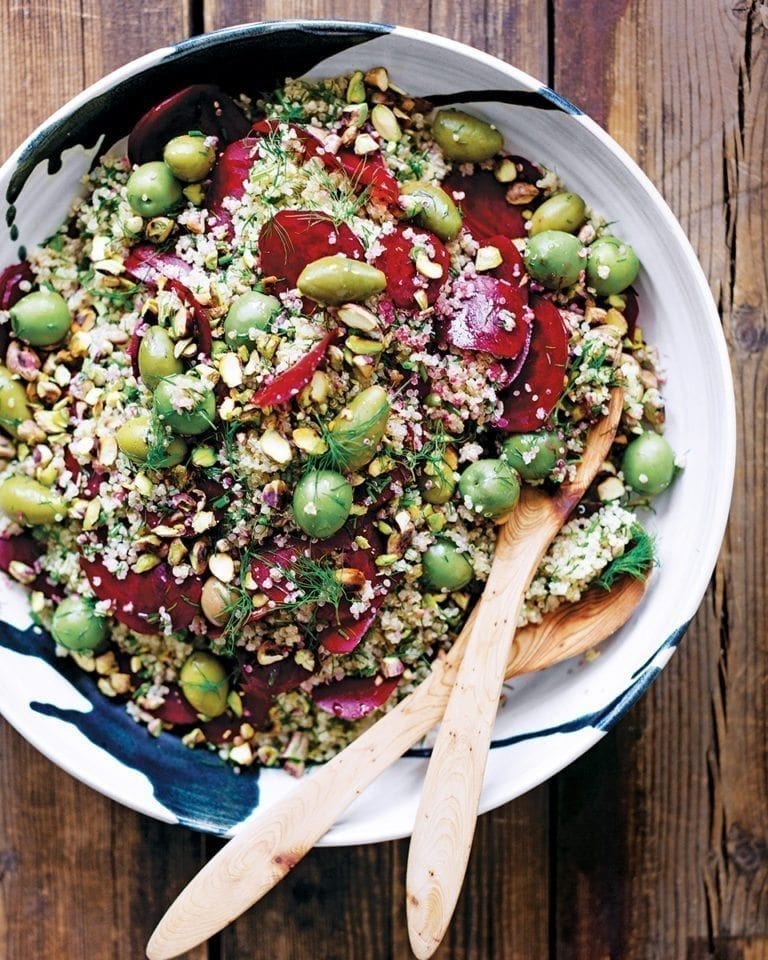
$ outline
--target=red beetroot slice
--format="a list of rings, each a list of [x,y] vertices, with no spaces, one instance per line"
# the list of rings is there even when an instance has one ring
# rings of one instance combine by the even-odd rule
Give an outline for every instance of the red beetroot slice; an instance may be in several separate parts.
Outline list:
[[[498,234],[487,238],[483,243],[488,246],[493,246],[497,248],[502,258],[502,263],[488,273],[509,283],[521,293],[527,303],[529,295],[528,278],[522,255],[513,242],[505,236]]]
[[[515,381],[504,396],[504,412],[495,425],[508,432],[523,432],[541,428],[564,391],[568,354],[569,334],[558,308],[548,300],[536,296],[531,299],[534,316],[533,332],[527,358]]]
[[[20,562],[36,571],[39,570],[38,560],[42,552],[42,546],[30,536],[22,534],[17,536],[8,538],[0,538],[0,570],[9,572],[11,563]],[[39,591],[49,598],[62,596],[61,588],[48,582],[44,573],[38,573],[34,580],[27,585],[29,589]]]
[[[387,678],[376,677],[349,677],[313,688],[312,696],[318,708],[341,719],[352,721],[361,719],[385,704],[398,685],[399,677]]]
[[[281,571],[290,570],[296,563],[298,559],[307,549],[307,543],[298,539],[291,539],[282,547],[266,551],[252,560],[250,573],[258,588],[258,592],[265,594],[271,603],[254,610],[250,616],[250,620],[259,620],[271,613],[284,602],[293,589],[292,581],[286,576],[275,578],[272,571],[276,569]]]
[[[149,711],[154,716],[167,723],[178,725],[194,725],[199,723],[198,713],[184,697],[178,685],[171,683],[162,705]]]
[[[449,342],[458,349],[486,352],[497,358],[513,359],[519,356],[528,344],[532,313],[520,291],[505,281],[485,276],[478,276],[466,282],[466,292],[463,284],[455,286],[448,301],[441,306],[442,300],[438,305],[438,312],[443,314],[445,334]],[[509,323],[508,313],[513,317],[514,325],[512,329],[506,328]]]
[[[351,652],[357,647],[375,621],[386,596],[378,593],[371,599],[369,607],[356,618],[351,611],[351,603],[344,599],[339,602],[338,610],[332,611],[328,627],[318,633],[318,641],[331,653],[339,654]],[[359,550],[345,549],[339,562],[339,567],[350,567],[360,570],[372,585],[376,583],[379,571],[373,559],[378,546],[374,543],[371,550],[357,549]]]
[[[430,231],[409,227],[397,226],[392,233],[380,237],[378,241],[383,250],[373,261],[373,265],[384,272],[387,278],[386,292],[396,306],[402,309],[420,309],[413,298],[418,289],[424,289],[429,304],[435,303],[443,283],[447,279],[450,262],[450,255],[442,242]],[[418,273],[412,254],[415,246],[426,245],[433,247],[434,253],[431,259],[443,269],[441,278],[427,280]]]
[[[206,201],[209,212],[219,223],[224,222],[230,224],[231,216],[224,204],[226,198],[240,199],[245,194],[245,183],[254,160],[255,151],[259,140],[254,137],[246,137],[228,145],[219,157],[208,188]]]
[[[0,310],[8,310],[13,306],[24,296],[26,291],[21,288],[21,284],[34,284],[34,275],[28,262],[24,261],[8,267],[0,273]],[[0,324],[0,361],[4,358],[8,345],[10,324]]]
[[[508,203],[505,198],[509,184],[498,183],[491,171],[479,170],[468,176],[463,176],[457,172],[451,173],[443,183],[443,187],[451,194],[455,191],[465,194],[462,198],[456,200],[462,212],[463,224],[477,240],[484,241],[494,235],[501,234],[512,239],[525,236],[525,222],[522,216],[522,208]]]
[[[167,563],[161,563],[146,573],[138,574],[130,570],[124,579],[118,579],[113,573],[109,572],[100,560],[89,560],[81,556],[80,564],[87,577],[97,598],[104,601],[111,601],[113,605],[112,614],[118,621],[141,633],[156,633],[159,626],[157,619],[159,608],[164,607],[170,617],[173,630],[180,630],[187,627],[198,613],[203,581],[195,577],[186,579],[181,585],[177,584]]]
[[[295,288],[300,273],[308,263],[326,256],[343,255],[353,259],[363,259],[364,251],[362,243],[345,223],[337,225],[327,215],[313,211],[299,210],[281,210],[261,228],[258,244],[263,276],[276,276],[280,281],[276,286],[279,291]]]
[[[242,691],[243,718],[259,728],[263,728],[267,722],[269,709],[276,695],[295,689],[311,676],[310,672],[296,663],[292,655],[280,661],[263,667],[254,660],[241,662],[241,674],[240,687]]]
[[[627,288],[622,294],[626,301],[626,306],[624,312],[624,316],[627,323],[627,337],[632,338],[636,329],[639,313],[639,303],[637,295],[632,288]]]
[[[127,152],[132,164],[161,159],[164,147],[171,138],[196,130],[208,136],[215,136],[225,143],[243,137],[248,130],[249,122],[230,96],[224,93],[218,86],[207,84],[195,84],[182,89],[156,104],[139,119],[129,136]]]
[[[261,388],[252,395],[250,402],[258,407],[272,407],[287,404],[311,380],[313,374],[324,358],[329,346],[338,337],[338,332],[334,330],[329,332],[319,341],[293,366],[284,372],[274,377],[268,384]]]
[[[400,188],[397,181],[387,168],[381,156],[358,156],[353,151],[341,150],[335,156],[339,166],[346,172],[356,189],[370,188],[370,196],[377,203],[389,206],[397,206],[400,194]],[[334,155],[325,154],[326,157]]]

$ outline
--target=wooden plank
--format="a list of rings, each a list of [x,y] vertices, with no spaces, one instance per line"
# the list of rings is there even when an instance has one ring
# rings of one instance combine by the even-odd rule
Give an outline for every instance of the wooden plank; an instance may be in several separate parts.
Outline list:
[[[323,0],[260,0],[254,3],[247,0],[206,0],[204,7],[204,23],[206,31],[212,30],[240,23],[266,20],[299,18],[306,19],[333,19],[398,24],[424,29],[428,26],[428,5],[411,3],[406,0]],[[290,72],[289,64],[286,72]]]

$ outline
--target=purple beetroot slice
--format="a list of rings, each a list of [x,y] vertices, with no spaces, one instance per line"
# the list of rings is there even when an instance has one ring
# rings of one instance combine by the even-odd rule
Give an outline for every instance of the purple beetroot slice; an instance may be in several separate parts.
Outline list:
[[[252,395],[250,402],[259,407],[268,407],[281,406],[290,402],[311,379],[313,374],[324,358],[330,345],[338,337],[338,332],[334,330],[329,332],[309,350],[307,354],[293,366],[284,372],[278,375],[270,382]]]
[[[161,159],[165,145],[174,137],[196,131],[219,138],[220,146],[245,136],[249,128],[249,122],[230,96],[222,91],[218,86],[207,84],[195,84],[182,89],[156,104],[140,118],[129,135],[127,152],[132,163],[138,164]]]
[[[531,303],[534,313],[534,321],[530,347],[524,364],[512,385],[504,396],[504,410],[496,425],[507,432],[524,432],[541,428],[563,393],[568,355],[569,333],[558,308],[548,300],[535,295]]]
[[[380,236],[377,245],[383,249],[373,261],[373,265],[384,272],[387,278],[386,293],[397,307],[404,309],[420,309],[413,296],[418,289],[424,289],[428,304],[433,304],[439,295],[442,285],[449,276],[450,256],[443,242],[428,230],[410,227],[397,226],[392,233]],[[415,245],[422,245],[425,241],[434,249],[433,261],[441,267],[443,272],[441,277],[427,280],[418,273],[412,254]],[[415,235],[412,239],[405,235],[410,232]]]
[[[341,719],[352,721],[361,719],[385,704],[398,685],[398,677],[389,678],[375,677],[349,677],[313,688],[312,695],[318,708]]]
[[[522,216],[522,208],[508,203],[505,198],[509,184],[498,183],[491,171],[479,170],[467,177],[457,172],[451,173],[441,185],[452,197],[455,191],[465,195],[456,201],[462,213],[464,226],[476,240],[484,241],[496,234],[501,234],[511,239],[526,236],[525,222]]]
[[[528,341],[532,314],[522,293],[506,281],[486,276],[477,276],[455,287],[447,301],[438,303],[438,313],[443,313],[445,337],[457,349],[485,352],[497,358],[514,359],[524,350]],[[514,325],[511,329],[506,329],[511,319]]]

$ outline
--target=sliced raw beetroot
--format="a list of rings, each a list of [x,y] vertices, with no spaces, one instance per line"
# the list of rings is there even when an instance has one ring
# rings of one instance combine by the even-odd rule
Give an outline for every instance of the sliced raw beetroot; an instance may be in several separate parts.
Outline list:
[[[356,618],[352,613],[350,600],[341,599],[337,610],[332,611],[327,627],[318,632],[318,641],[330,652],[336,654],[349,653],[356,648],[373,624],[386,597],[384,593],[377,593],[370,601],[368,608]],[[349,567],[360,570],[372,586],[377,583],[379,571],[374,562],[374,557],[377,552],[377,542],[368,538],[372,545],[371,550],[351,549],[351,539],[349,549],[345,548],[338,562],[340,567]]]
[[[352,721],[361,719],[385,704],[398,685],[398,677],[389,678],[375,677],[349,677],[313,688],[312,696],[318,708],[341,719]]]
[[[240,688],[243,707],[243,718],[259,728],[263,728],[267,722],[269,709],[276,695],[295,689],[311,676],[310,672],[297,664],[291,656],[272,664],[263,666],[253,659],[241,662]]]
[[[450,255],[441,240],[429,231],[412,227],[397,226],[392,233],[381,236],[377,242],[383,251],[373,260],[373,265],[384,272],[387,278],[386,292],[396,306],[404,310],[420,308],[413,298],[417,290],[423,288],[429,304],[434,303],[448,275],[450,264]],[[428,280],[417,271],[414,256],[414,248],[429,247],[431,260],[442,268],[442,277]]]
[[[563,393],[568,355],[569,333],[558,308],[551,302],[539,296],[534,296],[531,303],[534,313],[533,331],[527,357],[516,379],[504,396],[504,411],[496,426],[509,432],[523,432],[541,428]]]
[[[364,252],[363,245],[346,224],[336,225],[329,216],[314,211],[298,210],[281,210],[262,227],[258,243],[262,274],[277,277],[279,281],[276,287],[279,291],[295,288],[300,273],[308,263],[326,256],[343,255],[353,259],[363,259]]]
[[[528,277],[521,252],[510,239],[498,233],[484,240],[484,245],[497,247],[502,258],[502,264],[488,272],[495,277],[507,282],[520,291],[527,303],[529,294]]]
[[[627,337],[632,338],[636,328],[639,315],[639,303],[637,295],[632,288],[627,288],[622,294],[626,301],[626,306],[624,312],[624,316],[627,323]]]
[[[259,140],[254,137],[246,137],[229,144],[221,154],[214,169],[211,181],[207,191],[207,205],[209,212],[217,222],[230,224],[231,216],[224,203],[227,198],[241,199],[245,192],[245,186]]]
[[[0,538],[0,570],[8,573],[12,562],[19,562],[39,572],[38,560],[43,551],[42,545],[28,535],[22,534],[17,536],[8,538]],[[62,589],[56,585],[49,582],[45,574],[38,572],[34,580],[26,586],[30,589],[39,591],[49,598],[56,598],[63,595]]]
[[[506,281],[486,276],[477,276],[455,284],[449,297],[442,298],[438,301],[437,310],[443,321],[443,331],[448,341],[457,349],[486,352],[498,358],[516,359],[527,346],[533,314],[521,292]]]
[[[340,150],[335,156],[339,166],[346,172],[352,182],[353,186],[361,192],[365,188],[370,188],[370,196],[377,203],[387,206],[397,206],[400,194],[400,188],[398,182],[387,168],[381,156],[377,154],[373,156],[360,156],[349,150]],[[331,153],[324,156],[333,156]]]
[[[158,616],[159,608],[163,607],[169,615],[174,631],[186,628],[198,613],[203,581],[196,577],[190,577],[181,584],[177,584],[167,563],[163,562],[147,572],[140,574],[129,571],[125,579],[119,579],[112,573],[108,571],[101,560],[89,560],[81,556],[80,563],[98,600],[112,601],[112,615],[120,622],[141,633],[156,633],[161,627]]]
[[[443,187],[452,195],[457,192],[464,197],[455,198],[462,212],[464,227],[468,229],[475,239],[484,241],[492,236],[501,234],[511,239],[526,236],[525,222],[522,216],[522,208],[508,203],[506,199],[506,191],[510,185],[498,182],[491,171],[479,170],[465,177],[459,172],[452,172],[443,183]]]
[[[198,714],[185,698],[177,684],[168,683],[169,689],[161,706],[147,711],[164,722],[179,725],[194,725],[199,723]]]
[[[35,279],[29,262],[23,261],[5,268],[0,274],[0,310],[8,310],[18,302],[28,291],[22,289],[22,285],[33,284]],[[0,324],[0,362],[4,359],[8,345],[10,328],[10,324]]]
[[[208,136],[217,136],[222,144],[244,137],[250,124],[232,98],[217,86],[208,84],[195,84],[182,89],[156,104],[140,118],[133,128],[128,140],[128,155],[132,163],[142,163],[161,159],[165,145],[173,137],[198,130]]]
[[[267,596],[271,603],[260,608],[255,609],[251,615],[251,620],[258,620],[271,613],[285,601],[287,597],[294,589],[292,581],[286,576],[276,578],[273,574],[273,570],[287,571],[294,567],[298,559],[307,549],[307,543],[296,538],[288,541],[283,547],[268,550],[253,559],[251,565],[251,575],[257,586],[257,591]]]
[[[267,384],[254,393],[249,401],[257,407],[271,407],[285,405],[310,382],[313,374],[324,358],[329,346],[338,337],[338,331],[334,330],[329,332],[319,341],[292,367],[276,376]]]

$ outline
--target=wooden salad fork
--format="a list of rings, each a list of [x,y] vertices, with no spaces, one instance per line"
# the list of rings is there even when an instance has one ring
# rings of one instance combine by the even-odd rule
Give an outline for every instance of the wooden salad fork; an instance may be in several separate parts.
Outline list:
[[[274,887],[309,851],[365,788],[440,721],[455,681],[459,665],[483,603],[482,597],[464,628],[446,655],[437,659],[425,681],[334,758],[305,777],[282,802],[244,822],[235,837],[213,857],[180,893],[153,932],[147,947],[147,960],[169,960],[201,943],[233,921]],[[626,577],[613,586],[609,594],[601,590],[588,591],[578,603],[565,605],[546,617],[541,624],[530,624],[517,632],[506,665],[506,678],[539,670],[596,646],[624,624],[644,595],[645,582]],[[621,406],[620,396],[612,401],[611,414],[596,428],[607,453]],[[568,486],[569,512],[578,501],[588,483],[576,494],[573,482]],[[595,447],[590,438],[589,451]]]
[[[466,646],[446,708],[427,771],[409,850],[406,881],[408,926],[412,949],[419,960],[431,957],[444,936],[458,900],[470,852],[493,725],[524,596],[544,554],[605,461],[616,433],[623,405],[622,391],[613,389],[607,415],[590,428],[574,478],[550,496],[537,487],[524,486],[518,504],[500,528],[490,574],[469,629]]]

